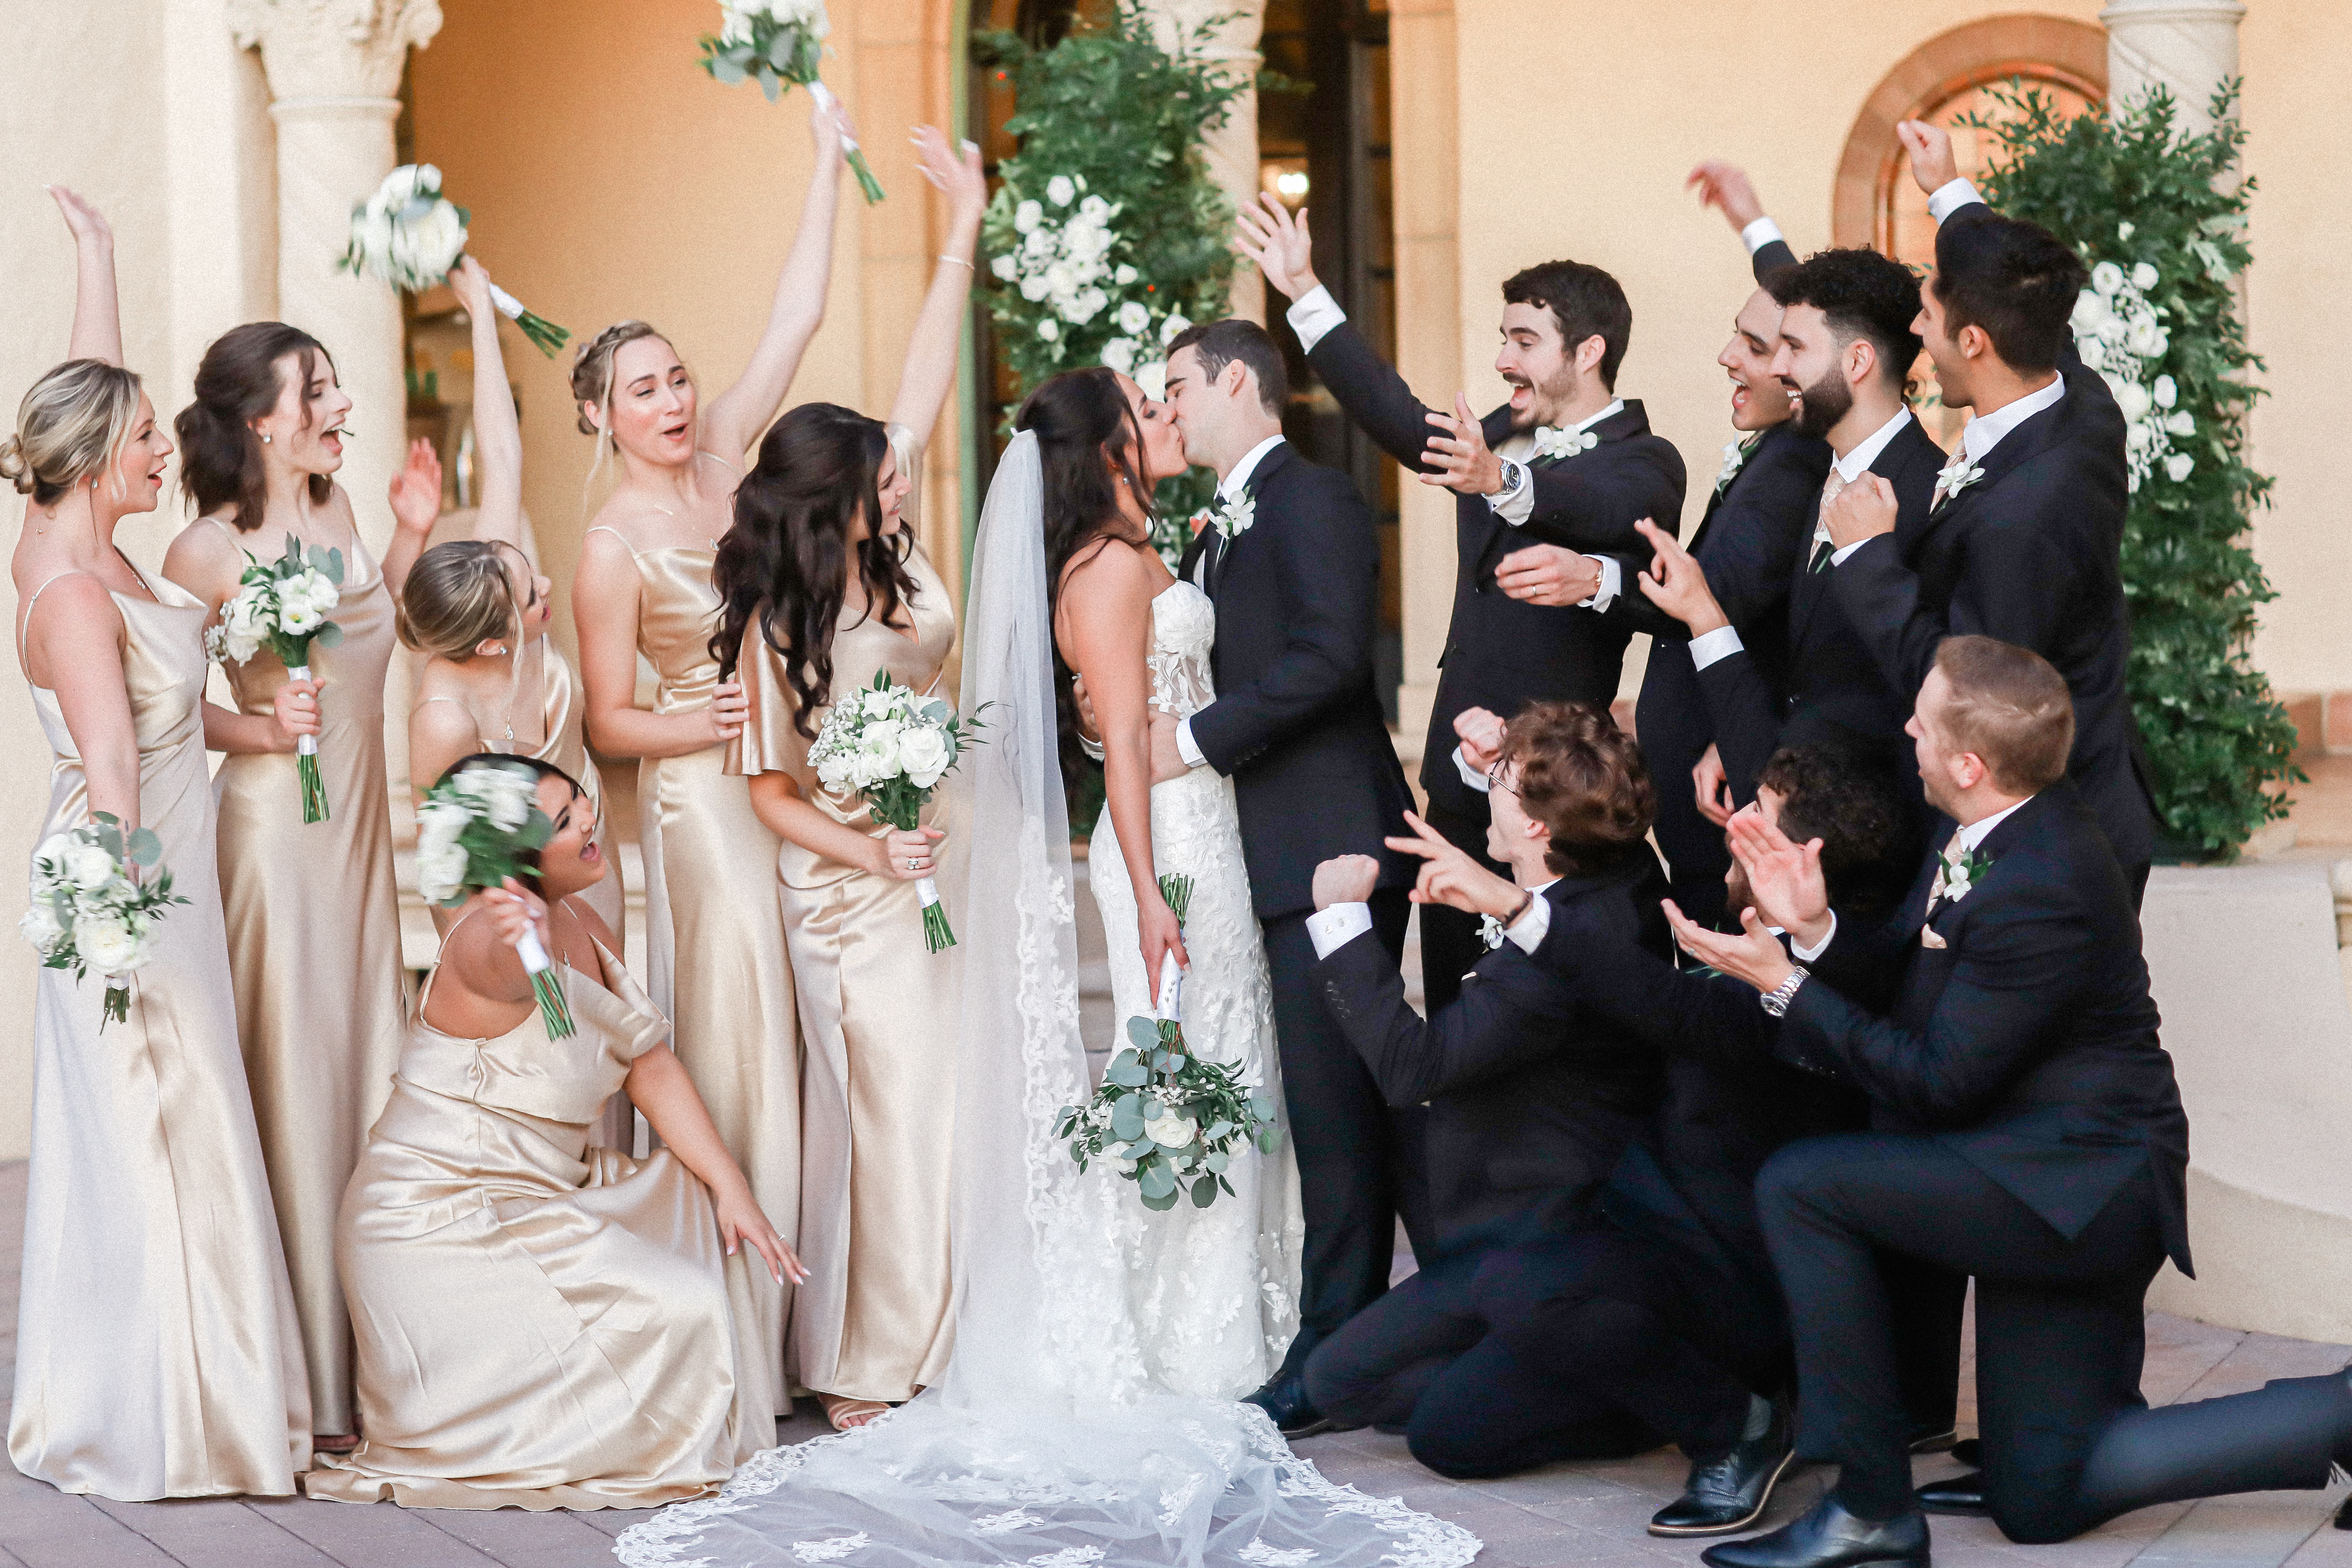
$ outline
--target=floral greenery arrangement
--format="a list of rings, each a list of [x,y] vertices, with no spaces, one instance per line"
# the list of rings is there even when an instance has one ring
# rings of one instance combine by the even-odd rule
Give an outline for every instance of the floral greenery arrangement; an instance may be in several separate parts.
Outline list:
[[[2243,140],[2233,80],[2214,95],[2212,130],[2192,133],[2178,126],[2178,104],[2162,89],[2116,113],[2067,116],[2049,96],[2032,89],[1994,89],[2008,114],[1974,122],[1996,140],[1996,153],[1979,185],[1998,210],[2041,224],[2075,248],[2094,272],[2074,320],[2085,364],[2105,374],[2127,418],[2132,493],[2122,548],[2123,582],[2133,621],[2128,690],[2151,764],[2162,832],[2176,852],[2197,858],[2231,852],[2286,806],[2273,784],[2303,776],[2292,764],[2296,731],[2247,655],[2257,607],[2276,596],[2244,539],[2252,510],[2266,503],[2272,481],[2246,463],[2246,416],[2259,391],[2247,377],[2263,366],[2247,346],[2233,281],[2252,259],[2244,233],[2254,181],[2230,183]]]
[[[1019,110],[1005,123],[1021,150],[999,166],[1003,182],[983,221],[982,242],[994,284],[986,296],[1003,356],[1017,384],[1016,399],[1057,372],[1102,363],[1132,376],[1155,398],[1163,385],[1165,344],[1192,321],[1224,316],[1234,260],[1229,246],[1233,204],[1207,170],[1202,142],[1250,82],[1213,66],[1202,54],[1214,18],[1188,34],[1172,55],[1154,41],[1151,18],[1135,0],[1118,0],[1108,26],[1076,28],[1051,49],[1034,50],[1015,34],[997,31],[974,37],[974,60],[1013,79]],[[1213,483],[1198,469],[1160,486],[1159,548],[1172,560],[1191,539],[1186,521],[1213,494]]]
[[[151,929],[174,904],[188,904],[187,897],[173,894],[172,872],[159,867],[162,842],[152,830],[142,827],[123,834],[119,817],[97,811],[90,825],[52,835],[40,845],[34,857],[28,909],[20,921],[20,934],[38,951],[44,967],[72,970],[79,984],[95,967],[106,980],[100,1029],[109,1022],[128,1022],[129,977],[152,958]],[[134,868],[157,868],[144,883],[132,879]]]
[[[206,651],[217,663],[247,663],[265,642],[286,667],[290,679],[310,680],[309,654],[313,642],[329,648],[340,646],[343,634],[338,624],[324,617],[339,605],[345,564],[339,548],[305,547],[289,531],[282,556],[265,565],[247,550],[237,592],[222,606],[220,621],[206,633]],[[317,737],[306,733],[297,741],[297,768],[306,825],[329,820],[330,809],[317,758]]]
[[[549,842],[553,824],[536,804],[539,774],[518,763],[477,763],[446,774],[428,793],[417,810],[417,876],[420,897],[443,908],[457,908],[476,889],[502,888],[508,879],[538,879],[540,872],[525,857]],[[572,1037],[577,1030],[553,963],[535,932],[527,931],[517,946],[551,1039]]]

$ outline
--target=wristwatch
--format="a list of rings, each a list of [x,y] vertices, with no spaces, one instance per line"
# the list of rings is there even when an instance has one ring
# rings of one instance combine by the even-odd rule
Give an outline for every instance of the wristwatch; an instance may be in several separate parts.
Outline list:
[[[1759,999],[1763,1010],[1769,1015],[1777,1018],[1785,1016],[1788,1007],[1800,988],[1809,977],[1809,970],[1799,964],[1787,978],[1770,992],[1763,994]]]
[[[1494,499],[1499,500],[1515,496],[1527,481],[1527,471],[1521,464],[1510,459],[1500,459],[1501,482],[1499,489],[1494,493]]]

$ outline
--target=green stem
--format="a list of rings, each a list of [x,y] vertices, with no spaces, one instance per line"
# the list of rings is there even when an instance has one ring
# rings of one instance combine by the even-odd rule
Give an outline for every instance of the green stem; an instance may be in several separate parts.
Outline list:
[[[316,754],[304,752],[298,755],[297,765],[302,797],[304,824],[312,824],[328,820],[330,816],[329,805]]]
[[[935,903],[923,907],[922,920],[928,952],[936,953],[956,944],[956,939],[951,930],[942,904]]]
[[[551,967],[531,975],[532,987],[539,1002],[546,1032],[551,1038],[561,1039],[572,1037],[576,1033],[576,1027],[553,971]]]
[[[846,152],[847,160],[857,180],[866,200],[869,205],[878,203],[884,199],[885,192],[865,160],[861,149],[852,146]]]
[[[518,326],[530,341],[539,347],[544,355],[552,358],[569,342],[571,335],[568,331],[529,310],[515,318]]]

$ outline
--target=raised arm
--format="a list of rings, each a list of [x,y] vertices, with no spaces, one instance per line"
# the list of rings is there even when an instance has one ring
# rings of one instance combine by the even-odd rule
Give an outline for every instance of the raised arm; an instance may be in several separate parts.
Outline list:
[[[123,362],[112,231],[107,219],[91,205],[67,186],[47,186],[75,239],[77,261],[76,309],[68,355],[69,359],[97,359],[119,367]]]
[[[489,298],[490,279],[477,259],[467,255],[450,275],[449,283],[467,312],[473,361],[472,419],[475,439],[477,516],[472,532],[476,539],[522,547],[521,479],[522,446],[517,414],[503,360],[498,313]]]
[[[954,383],[966,306],[973,280],[977,233],[987,198],[979,146],[966,141],[958,151],[939,130],[925,126],[915,132],[920,173],[949,197],[951,216],[944,246],[937,261],[930,287],[910,337],[889,423],[905,427],[917,451],[926,447]]]
[[[1774,272],[1796,263],[1795,254],[1766,215],[1746,171],[1723,160],[1710,160],[1700,163],[1686,179],[1686,187],[1696,187],[1704,205],[1717,208],[1749,249],[1753,275],[1760,285]]]
[[[821,324],[828,290],[842,157],[841,141],[845,114],[837,102],[821,102],[812,93],[811,127],[816,159],[795,237],[775,290],[768,322],[740,378],[709,403],[702,415],[701,444],[734,468],[778,411],[807,346]]]

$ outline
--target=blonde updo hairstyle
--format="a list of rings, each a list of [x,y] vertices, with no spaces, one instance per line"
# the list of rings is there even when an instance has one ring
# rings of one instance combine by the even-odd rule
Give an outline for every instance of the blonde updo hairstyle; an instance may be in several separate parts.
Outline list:
[[[517,600],[509,557],[529,571],[528,560],[506,542],[467,541],[445,542],[424,552],[410,571],[396,607],[395,628],[402,642],[416,651],[461,664],[472,659],[483,640],[520,641],[522,605]]]
[[[110,469],[137,421],[142,386],[137,374],[96,359],[73,359],[57,366],[37,379],[22,400],[14,433],[0,441],[0,475],[39,507],[50,507],[76,485]],[[120,475],[110,476],[111,493],[121,494]]]
[[[614,449],[611,416],[617,352],[627,343],[646,339],[667,339],[656,329],[642,320],[625,320],[608,327],[578,346],[571,376],[571,388],[578,412],[576,423],[580,431],[596,438],[596,453],[587,480],[591,487]],[[594,407],[599,417],[592,420],[585,409]]]

